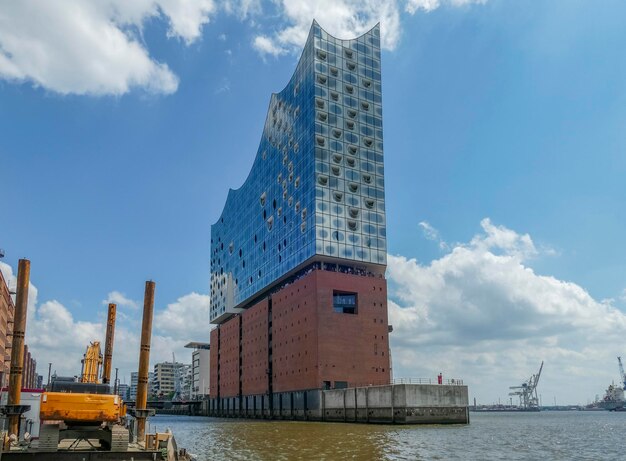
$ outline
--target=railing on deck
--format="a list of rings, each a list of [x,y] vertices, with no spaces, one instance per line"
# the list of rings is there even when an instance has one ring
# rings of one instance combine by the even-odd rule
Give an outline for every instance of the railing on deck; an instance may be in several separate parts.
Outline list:
[[[452,385],[456,385],[463,386],[463,380],[454,378],[446,379],[442,379],[442,383],[439,383],[438,378],[397,378],[392,380],[392,384],[437,384]]]
[[[442,385],[463,386],[464,384],[462,379],[452,378],[446,379],[442,379],[442,382],[440,384],[437,377],[433,378],[397,378],[390,381],[385,384],[377,384],[374,386],[397,384],[410,384],[433,385]],[[350,382],[349,388],[362,387],[370,387],[374,385],[370,383],[360,383]]]

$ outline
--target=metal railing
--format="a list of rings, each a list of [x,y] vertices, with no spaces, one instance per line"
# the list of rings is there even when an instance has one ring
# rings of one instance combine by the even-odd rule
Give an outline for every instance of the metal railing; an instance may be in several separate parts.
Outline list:
[[[397,378],[392,380],[392,384],[434,384],[453,385],[457,385],[461,386],[464,385],[462,379],[452,378],[446,379],[442,379],[442,383],[439,383],[438,378]]]
[[[464,384],[462,379],[452,378],[446,379],[442,379],[442,382],[440,384],[437,377],[434,378],[399,378],[393,379],[385,383],[379,383],[374,385],[371,383],[358,383],[350,382],[350,388],[360,387],[364,387],[381,386],[395,384],[409,384],[432,385],[442,385],[463,386]]]

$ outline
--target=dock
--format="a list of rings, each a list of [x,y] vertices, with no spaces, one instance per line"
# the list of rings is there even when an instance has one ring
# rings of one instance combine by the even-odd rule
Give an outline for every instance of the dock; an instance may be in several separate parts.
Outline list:
[[[468,386],[460,384],[395,384],[326,390],[313,390],[276,393],[270,395],[246,396],[209,399],[206,415],[216,417],[250,418],[289,420],[394,424],[469,424]]]

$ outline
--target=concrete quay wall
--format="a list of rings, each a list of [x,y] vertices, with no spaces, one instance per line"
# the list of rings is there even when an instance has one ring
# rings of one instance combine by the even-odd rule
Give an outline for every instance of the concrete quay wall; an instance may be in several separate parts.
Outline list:
[[[389,385],[327,390],[313,390],[277,393],[271,395],[245,396],[209,400],[207,412],[208,416],[277,419],[346,422],[404,424],[469,424],[468,386],[458,385],[415,384]]]

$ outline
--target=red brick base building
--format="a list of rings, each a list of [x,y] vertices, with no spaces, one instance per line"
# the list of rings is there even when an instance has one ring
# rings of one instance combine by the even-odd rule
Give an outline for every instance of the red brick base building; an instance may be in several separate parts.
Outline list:
[[[383,276],[363,275],[327,270],[307,270],[307,274],[285,283],[240,314],[223,323],[211,332],[211,356],[212,370],[210,394],[212,398],[230,398],[314,389],[324,389],[386,384],[390,382],[389,330],[387,312],[387,285]]]

